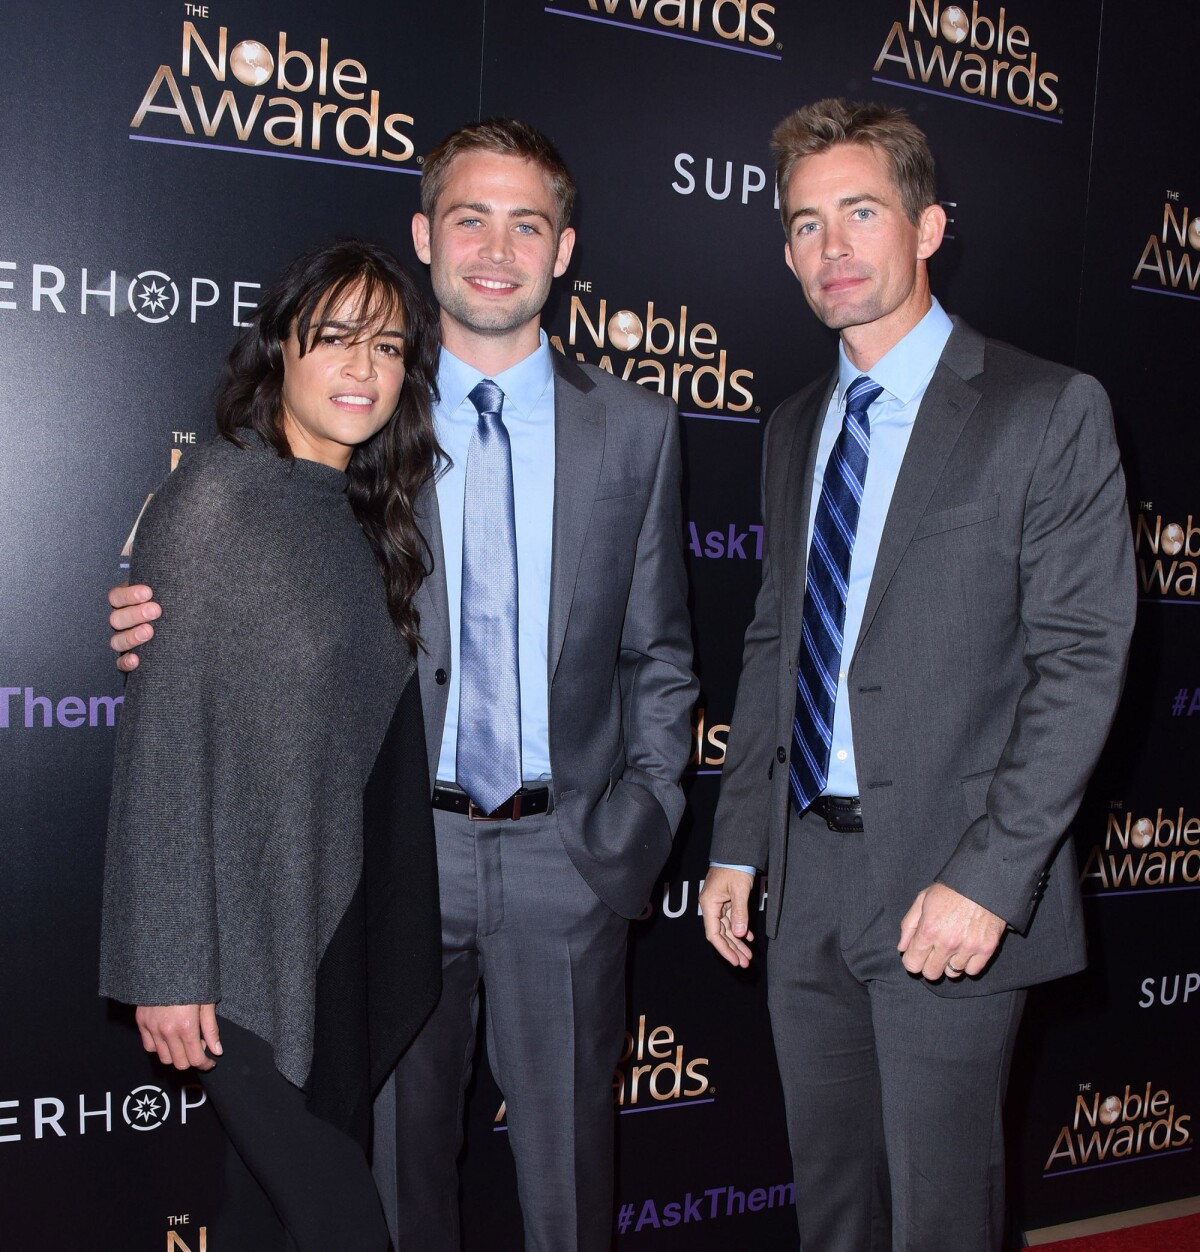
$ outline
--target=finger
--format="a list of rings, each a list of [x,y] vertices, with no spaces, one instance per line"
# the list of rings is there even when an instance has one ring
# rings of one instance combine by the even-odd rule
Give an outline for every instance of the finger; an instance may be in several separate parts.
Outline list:
[[[200,1027],[202,1036],[209,1053],[217,1056],[221,1055],[223,1050],[220,1041],[218,1024],[214,1006],[210,1004],[201,1005],[200,1014]]]
[[[155,1045],[154,1050],[160,1062],[166,1065],[173,1065],[173,1058],[171,1048],[168,1040],[161,1032],[155,1031],[152,1036]]]
[[[147,624],[141,624],[131,629],[113,634],[110,638],[110,647],[115,651],[124,652],[137,647],[151,639],[155,633],[153,627]]]
[[[734,960],[740,967],[745,968],[752,958],[752,949],[737,936],[725,930],[722,937],[728,951],[732,953]]]
[[[129,608],[114,609],[109,615],[108,619],[110,627],[114,630],[128,630],[144,623],[156,620],[161,616],[161,607],[154,602]]]
[[[126,652],[118,656],[115,663],[117,668],[121,671],[127,673],[131,672],[137,668],[140,662],[136,652]]]
[[[709,937],[709,941],[721,957],[736,966],[745,967],[750,958],[749,950],[735,937],[728,930],[725,924],[721,923]]]
[[[700,902],[704,928],[706,937],[710,943],[717,944],[720,938],[722,911],[726,902],[702,895]]]
[[[917,933],[903,951],[902,963],[907,971],[913,974],[924,974],[929,964],[933,951],[933,946]]]
[[[957,953],[952,953],[945,963],[945,976],[952,980],[961,978],[966,971],[967,965],[959,965],[956,963],[959,958]]]
[[[717,918],[713,933],[709,935],[709,941],[721,956],[731,964],[743,968],[749,964],[752,954],[746,944],[730,930],[728,914],[726,910]]]
[[[113,587],[107,594],[108,604],[116,609],[152,600],[152,591],[150,587],[144,584],[127,584],[123,583]]]
[[[189,1054],[189,1050],[183,1036],[175,1035],[168,1038],[169,1054],[169,1062],[178,1070],[185,1070],[191,1068],[192,1064]]]
[[[728,913],[728,924],[734,935],[741,936],[748,934],[748,898],[739,894],[731,897]]]
[[[903,953],[907,951],[919,926],[922,914],[925,893],[921,892],[916,898],[913,904],[901,920],[900,927],[900,935],[897,950]]]

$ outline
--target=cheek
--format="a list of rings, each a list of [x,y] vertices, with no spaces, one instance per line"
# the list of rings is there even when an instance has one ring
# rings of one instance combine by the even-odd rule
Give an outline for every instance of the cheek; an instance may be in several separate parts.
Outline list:
[[[389,414],[395,409],[402,391],[405,378],[405,369],[402,361],[389,371],[386,377],[387,396],[389,400],[387,407]]]

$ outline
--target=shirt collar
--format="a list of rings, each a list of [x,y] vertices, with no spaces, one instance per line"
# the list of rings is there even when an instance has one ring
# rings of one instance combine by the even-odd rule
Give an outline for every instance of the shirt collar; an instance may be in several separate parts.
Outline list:
[[[512,416],[528,420],[553,377],[553,366],[548,338],[544,330],[539,330],[539,346],[528,356],[492,378],[505,394],[504,417],[506,422]],[[447,414],[456,413],[480,380],[488,376],[459,358],[443,347],[440,353],[438,373],[438,388],[441,399],[439,407]]]
[[[870,377],[881,386],[886,394],[908,405],[923,389],[935,368],[954,326],[937,299],[933,298],[930,308],[921,320],[869,370]],[[839,340],[839,362],[837,399],[839,407],[849,386],[861,372],[849,360]]]

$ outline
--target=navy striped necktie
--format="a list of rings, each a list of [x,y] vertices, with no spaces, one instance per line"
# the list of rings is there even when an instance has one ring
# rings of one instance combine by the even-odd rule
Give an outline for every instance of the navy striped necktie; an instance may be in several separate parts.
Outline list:
[[[826,788],[838,678],[844,646],[843,634],[850,568],[869,458],[870,432],[867,410],[883,390],[866,375],[859,375],[847,389],[845,417],[824,474],[808,558],[797,674],[797,696],[791,749],[790,788],[798,812],[803,813]]]
[[[514,502],[510,442],[502,417],[504,391],[491,379],[483,379],[468,396],[480,415],[468,450],[464,496],[459,675],[460,692],[455,779],[483,813],[493,813],[521,787],[521,724],[518,646],[518,592]]]

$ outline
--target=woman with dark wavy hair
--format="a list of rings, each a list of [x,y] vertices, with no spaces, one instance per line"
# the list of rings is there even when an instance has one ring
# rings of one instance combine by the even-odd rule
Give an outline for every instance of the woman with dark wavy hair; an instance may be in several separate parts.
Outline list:
[[[428,778],[415,660],[420,622],[412,601],[430,557],[414,518],[414,500],[439,463],[431,416],[437,357],[436,321],[423,294],[390,251],[359,241],[341,241],[304,252],[275,281],[229,355],[217,399],[218,438],[188,456],[155,497],[139,524],[133,558],[134,581],[151,582],[166,612],[129,683],[117,743],[105,873],[100,992],[134,1006],[144,1048],[180,1070],[195,1067],[229,1138],[300,1252],[383,1252],[389,1239],[364,1154],[372,1096],[437,999],[440,977],[440,942]],[[211,1223],[223,1249],[240,1248],[238,1214],[223,1210]]]

